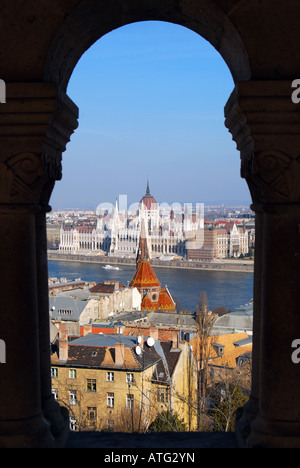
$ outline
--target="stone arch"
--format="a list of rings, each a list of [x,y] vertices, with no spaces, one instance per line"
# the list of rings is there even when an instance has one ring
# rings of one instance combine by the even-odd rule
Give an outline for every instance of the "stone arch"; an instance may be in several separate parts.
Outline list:
[[[210,43],[219,52],[231,72],[234,82],[249,80],[251,76],[250,64],[246,49],[237,30],[222,10],[209,0],[202,1],[200,6],[191,0],[179,5],[177,0],[162,0],[158,3],[154,0],[143,2],[132,0],[121,0],[113,3],[109,0],[100,2],[96,0],[90,0],[79,3],[63,21],[51,41],[45,62],[44,72],[46,81],[57,83],[62,90],[66,90],[70,77],[78,61],[85,51],[104,35],[119,27],[135,22],[151,20],[164,21],[184,26],[199,34]]]
[[[299,311],[300,297],[299,279],[300,261],[299,229],[300,223],[300,195],[297,183],[300,177],[300,107],[291,100],[293,80],[300,78],[297,59],[300,53],[298,20],[300,12],[299,0],[263,0],[120,0],[69,0],[65,2],[33,1],[3,0],[1,4],[0,28],[1,48],[1,79],[5,79],[6,103],[1,102],[0,163],[0,178],[3,182],[0,191],[0,227],[2,278],[2,333],[7,349],[7,363],[1,367],[1,377],[8,384],[0,388],[0,447],[51,447],[64,445],[68,434],[69,415],[53,401],[50,378],[48,287],[47,279],[46,213],[49,209],[48,202],[55,180],[61,179],[61,155],[77,125],[78,109],[65,93],[72,72],[82,54],[103,35],[119,27],[133,22],[151,20],[172,22],[193,30],[212,44],[225,61],[234,79],[235,87],[225,107],[226,125],[233,137],[241,156],[241,174],[250,187],[255,213],[255,252],[252,391],[249,403],[237,416],[236,433],[240,446],[300,448],[300,409],[299,400],[300,372],[291,359],[291,345],[300,329]],[[17,374],[15,364],[19,362],[22,355],[22,372]],[[29,171],[28,159],[34,159],[34,172]],[[16,295],[16,284],[22,293]]]

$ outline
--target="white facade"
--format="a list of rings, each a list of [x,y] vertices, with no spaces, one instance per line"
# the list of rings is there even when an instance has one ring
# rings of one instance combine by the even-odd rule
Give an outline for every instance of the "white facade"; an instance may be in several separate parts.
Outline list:
[[[217,230],[217,252],[218,258],[235,257],[239,257],[241,254],[244,255],[248,254],[249,248],[249,239],[247,230],[244,228],[239,228],[236,224],[232,224],[230,229],[227,230],[222,228]]]
[[[60,243],[59,250],[63,253],[86,253],[122,257],[136,257],[140,236],[142,221],[143,219],[145,224],[147,241],[150,258],[158,258],[164,255],[168,255],[184,257],[186,251],[185,242],[191,236],[193,232],[203,227],[203,220],[184,212],[175,212],[165,209],[160,209],[156,203],[149,209],[141,202],[136,212],[130,215],[120,212],[117,202],[112,213],[100,215],[95,226],[62,226],[60,232]]]

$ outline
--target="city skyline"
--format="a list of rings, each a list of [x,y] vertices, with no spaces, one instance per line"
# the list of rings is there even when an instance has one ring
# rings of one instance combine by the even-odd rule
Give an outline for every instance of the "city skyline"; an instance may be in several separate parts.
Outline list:
[[[146,184],[149,179],[151,192],[160,203],[199,203],[250,204],[250,197],[246,182],[240,176],[240,157],[230,134],[224,126],[224,107],[234,87],[234,83],[228,68],[222,58],[208,42],[190,30],[175,24],[151,21],[131,24],[106,34],[81,57],[71,77],[67,91],[68,95],[79,106],[79,127],[72,136],[63,157],[63,180],[56,182],[50,202],[53,209],[96,209],[98,204],[104,202],[113,203],[119,194],[127,194],[129,204],[140,201],[137,197],[144,195]]]

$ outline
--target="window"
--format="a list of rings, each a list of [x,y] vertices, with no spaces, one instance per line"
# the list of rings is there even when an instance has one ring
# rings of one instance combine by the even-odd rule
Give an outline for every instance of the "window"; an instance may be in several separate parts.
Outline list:
[[[72,313],[73,311],[69,309],[58,309],[58,314],[63,315],[72,315]]]
[[[92,393],[96,392],[96,379],[87,379],[87,392],[94,392]]]
[[[77,397],[76,390],[70,390],[69,393],[69,399],[70,405],[76,405],[77,403]]]
[[[111,408],[115,407],[114,406],[114,393],[107,393],[107,406]]]
[[[114,372],[107,372],[106,375],[106,381],[113,382],[114,380]]]
[[[97,418],[97,411],[96,407],[88,407],[87,410],[87,417],[89,421],[95,422]]]
[[[168,401],[168,389],[166,388],[158,388],[157,393],[157,400],[162,403],[167,403]]]
[[[56,368],[51,368],[51,377],[58,377],[58,369]]]
[[[126,376],[126,383],[133,383],[134,381],[134,374],[132,373],[127,373]]]
[[[74,369],[69,369],[69,378],[72,379],[76,379],[76,370]]]
[[[70,430],[75,431],[77,430],[77,420],[74,418],[70,418]]]
[[[126,399],[126,409],[132,410],[133,409],[134,397],[133,395],[129,394],[127,394]]]

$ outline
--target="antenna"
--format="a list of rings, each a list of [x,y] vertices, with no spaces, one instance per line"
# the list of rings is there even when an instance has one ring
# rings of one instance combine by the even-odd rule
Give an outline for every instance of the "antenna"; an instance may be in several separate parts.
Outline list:
[[[147,340],[147,343],[149,347],[153,346],[155,341],[154,341],[153,337],[149,337]]]

